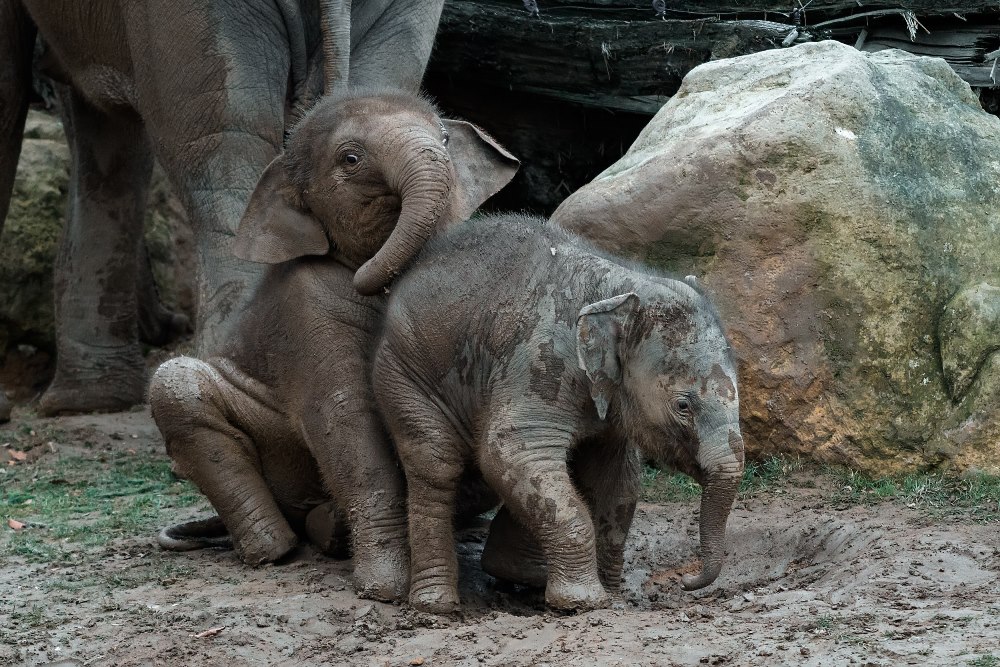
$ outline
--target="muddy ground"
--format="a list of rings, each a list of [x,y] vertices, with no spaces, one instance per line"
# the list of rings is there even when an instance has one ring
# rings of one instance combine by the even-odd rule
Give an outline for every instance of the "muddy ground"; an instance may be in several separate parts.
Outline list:
[[[304,548],[286,565],[247,569],[228,551],[163,553],[151,541],[157,524],[204,515],[208,507],[187,484],[171,478],[159,436],[146,412],[42,420],[21,410],[0,435],[0,512],[0,664],[125,665],[675,665],[1000,665],[1000,526],[994,518],[955,515],[943,519],[898,500],[869,505],[838,502],[843,481],[806,467],[738,501],[730,522],[731,553],[718,583],[693,595],[677,589],[676,572],[690,566],[697,543],[697,499],[641,504],[628,545],[625,594],[613,609],[561,616],[544,610],[541,593],[500,585],[478,569],[484,534],[482,527],[460,533],[463,611],[457,618],[437,618],[397,606],[356,599],[350,587],[350,561],[333,561]]]

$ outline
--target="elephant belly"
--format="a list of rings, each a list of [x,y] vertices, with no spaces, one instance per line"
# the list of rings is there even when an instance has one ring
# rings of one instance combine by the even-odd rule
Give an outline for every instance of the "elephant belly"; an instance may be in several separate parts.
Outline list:
[[[120,107],[135,107],[135,89],[133,80],[131,56],[124,22],[117,1],[83,2],[64,0],[28,0],[24,3],[38,29],[46,48],[38,66],[44,74],[59,82],[71,85],[94,106],[109,112]]]

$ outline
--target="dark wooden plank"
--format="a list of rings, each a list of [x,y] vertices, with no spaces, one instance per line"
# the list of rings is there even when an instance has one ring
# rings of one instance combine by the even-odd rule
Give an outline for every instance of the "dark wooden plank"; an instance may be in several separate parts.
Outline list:
[[[690,69],[708,60],[775,48],[788,32],[789,26],[766,21],[666,20],[627,21],[569,16],[528,17],[520,4],[494,0],[478,0],[474,2],[454,2],[446,4],[431,68],[435,75],[491,84],[499,88],[539,94],[593,106],[632,112],[653,113],[678,89],[681,79]]]
[[[925,16],[940,16],[954,14],[997,13],[998,7],[994,0],[865,0],[860,3],[856,0],[813,0],[808,6],[807,13],[816,16],[838,15],[885,9],[906,9]],[[763,12],[786,13],[797,3],[792,0],[665,0],[667,15],[676,18],[724,14],[738,15]],[[541,13],[581,11],[633,11],[637,12],[652,11],[652,2],[638,2],[634,0],[537,0]],[[511,0],[512,3],[521,4],[520,0]]]

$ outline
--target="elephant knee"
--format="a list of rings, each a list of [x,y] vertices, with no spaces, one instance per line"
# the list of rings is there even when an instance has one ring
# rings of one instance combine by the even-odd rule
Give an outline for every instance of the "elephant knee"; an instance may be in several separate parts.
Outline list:
[[[215,395],[218,391],[218,373],[208,364],[198,359],[187,357],[177,357],[164,362],[154,373],[149,386],[149,399],[152,415],[161,432],[168,441],[173,435],[183,431],[188,431],[201,421],[206,411],[215,412]]]
[[[204,362],[194,358],[181,356],[167,360],[157,368],[151,379],[149,387],[149,400],[154,413],[168,410],[175,405],[187,404],[202,400],[201,381],[204,376],[211,372],[211,368]]]

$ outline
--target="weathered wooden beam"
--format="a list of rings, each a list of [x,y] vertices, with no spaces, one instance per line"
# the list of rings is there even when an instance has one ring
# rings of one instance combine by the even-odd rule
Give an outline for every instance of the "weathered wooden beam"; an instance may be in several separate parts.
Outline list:
[[[677,90],[684,75],[695,66],[709,60],[776,48],[791,27],[767,21],[669,20],[614,20],[580,15],[530,17],[519,3],[490,0],[469,2],[449,2],[445,7],[431,69],[433,76],[486,83],[502,89],[533,93],[597,107],[652,114]]]
[[[997,14],[999,5],[993,0],[881,0],[813,0],[807,7],[808,15],[818,17],[887,9],[906,9],[921,15],[940,16],[958,14]],[[756,14],[764,12],[787,15],[793,7],[799,4],[796,0],[663,0],[668,18],[695,18],[711,15],[736,15],[743,19],[743,14]],[[537,0],[542,15],[575,11],[634,12],[654,13],[652,1],[620,0]]]
[[[652,114],[676,91],[685,73],[702,62],[779,47],[793,27],[788,18],[775,13],[779,21],[718,19],[714,14],[693,20],[656,19],[651,6],[618,0],[576,0],[576,4],[555,0],[541,0],[551,10],[533,18],[518,0],[466,0],[446,2],[432,68],[435,76],[475,82],[601,108]],[[944,56],[973,86],[994,86],[988,76],[991,63],[984,68],[982,55],[1000,42],[1000,4],[975,1],[947,3],[950,9],[966,11],[991,9],[995,19],[963,22],[949,15],[948,25],[939,28],[929,16],[942,14],[941,3],[927,2],[871,3],[858,8],[857,1],[839,2],[816,0],[808,7],[814,18],[818,7],[845,14],[831,20],[829,35],[853,45],[866,28],[865,50],[893,47],[924,54]],[[714,7],[728,10],[738,7],[759,13],[764,9],[785,6],[788,2],[667,2],[667,6],[694,13]],[[918,28],[916,41],[911,41],[901,8],[924,13],[921,26],[932,26],[930,36]],[[634,13],[635,19],[621,19],[623,7]]]
[[[992,87],[998,84],[996,72],[993,66],[994,58],[989,57],[987,50],[993,48],[1000,40],[1000,23],[987,24],[980,23],[972,25],[952,27],[948,29],[934,29],[928,34],[920,30],[912,41],[907,30],[896,27],[880,27],[871,29],[862,50],[875,51],[891,48],[902,49],[914,54],[944,58],[961,77],[973,87]]]
[[[779,47],[794,26],[788,14],[794,0],[665,0],[665,20],[656,17],[651,0],[537,0],[541,15],[533,18],[520,0],[447,0],[425,84],[446,110],[483,125],[524,161],[516,180],[492,204],[501,209],[527,209],[548,214],[563,198],[619,158],[648,120],[676,90],[689,70],[705,62]],[[990,87],[992,62],[983,57],[1000,46],[1000,5],[997,0],[912,0],[904,1],[812,0],[805,20],[808,25],[835,20],[817,35],[874,50],[894,46],[917,53],[943,56],[974,86]],[[912,43],[903,10],[911,10],[932,35],[920,31]],[[998,98],[986,91],[990,105]]]

